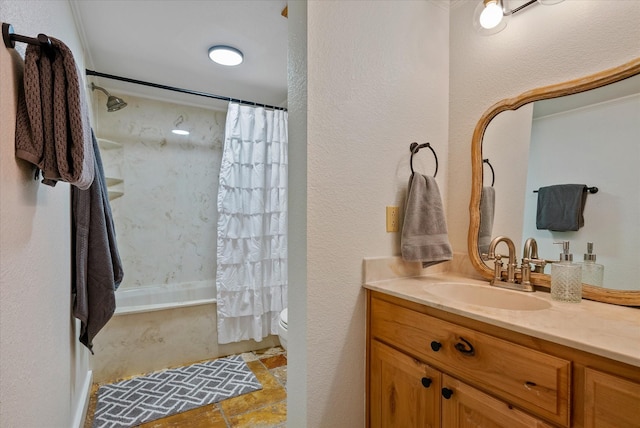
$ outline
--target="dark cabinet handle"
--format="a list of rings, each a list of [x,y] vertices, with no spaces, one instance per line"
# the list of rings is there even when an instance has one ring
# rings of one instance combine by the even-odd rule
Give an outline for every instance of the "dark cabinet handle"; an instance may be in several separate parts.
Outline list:
[[[425,388],[429,388],[430,387],[432,383],[432,379],[431,378],[423,377],[421,380],[422,384]]]
[[[443,397],[446,399],[450,399],[453,394],[453,390],[450,389],[445,387],[446,388],[442,388],[441,392]]]
[[[430,345],[432,350],[436,352],[439,351],[442,346],[442,344],[436,341],[432,341]]]
[[[462,343],[457,343],[454,345],[455,349],[462,353],[463,354],[468,356],[472,356],[475,355],[475,351],[473,345],[468,341],[462,337],[460,337],[460,341],[464,342]]]

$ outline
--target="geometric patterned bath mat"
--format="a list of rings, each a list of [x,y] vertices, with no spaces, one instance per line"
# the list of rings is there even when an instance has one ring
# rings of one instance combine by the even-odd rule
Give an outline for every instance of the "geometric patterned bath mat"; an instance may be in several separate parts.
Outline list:
[[[238,355],[201,363],[155,372],[147,375],[102,386],[98,389],[98,396],[93,424],[93,428],[129,428],[141,423],[150,421],[261,389],[263,387],[241,357]]]

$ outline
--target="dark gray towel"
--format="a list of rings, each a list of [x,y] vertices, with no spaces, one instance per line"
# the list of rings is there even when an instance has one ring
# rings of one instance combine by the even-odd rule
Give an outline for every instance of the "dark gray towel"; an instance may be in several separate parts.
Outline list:
[[[495,188],[486,185],[482,190],[480,204],[480,222],[478,238],[478,249],[481,255],[488,253],[488,249],[492,238],[492,230],[494,221],[495,207]]]
[[[401,251],[403,259],[407,261],[421,261],[424,268],[433,265],[452,259],[452,251],[449,241],[446,220],[440,193],[435,178],[413,173],[410,179],[401,238]]]
[[[101,158],[97,141],[92,131],[92,143],[94,155],[95,177],[89,189],[82,190],[72,185],[72,237],[73,251],[72,260],[75,264],[73,270],[73,315],[81,321],[80,342],[92,350],[94,337],[102,329],[112,316],[116,308],[115,293],[123,278],[123,270],[116,243],[116,237]]]
[[[553,231],[577,231],[580,227],[584,226],[584,220],[583,213],[587,195],[586,190],[587,186],[583,184],[565,184],[542,187],[538,190],[537,211],[536,225],[537,229],[547,229]]]

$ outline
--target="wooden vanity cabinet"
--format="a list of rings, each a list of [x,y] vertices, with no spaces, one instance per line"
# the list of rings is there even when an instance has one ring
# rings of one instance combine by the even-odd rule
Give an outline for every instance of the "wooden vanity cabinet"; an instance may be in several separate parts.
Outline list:
[[[452,377],[448,376],[420,361],[390,347],[374,339],[371,344],[370,399],[370,419],[369,426],[373,428],[433,428],[437,427],[458,428],[468,427],[471,419],[475,427],[491,428],[496,427],[523,428],[551,426]]]
[[[584,424],[585,428],[603,427],[622,428],[640,428],[640,383],[636,382],[589,368],[585,372],[585,400],[584,413],[585,417]]]
[[[367,426],[373,428],[404,427],[502,427],[506,428],[527,427],[640,427],[640,369],[467,318],[374,291],[367,290]]]

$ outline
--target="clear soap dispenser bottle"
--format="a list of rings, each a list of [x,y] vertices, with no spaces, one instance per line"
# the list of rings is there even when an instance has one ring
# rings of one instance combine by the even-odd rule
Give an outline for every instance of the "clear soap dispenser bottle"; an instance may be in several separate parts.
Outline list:
[[[573,262],[573,256],[570,252],[569,241],[555,242],[555,244],[562,244],[563,249],[559,261],[551,265],[551,295],[552,299],[565,302],[580,302],[582,297],[582,269],[581,265]]]
[[[604,265],[596,263],[596,255],[593,251],[593,242],[587,242],[587,253],[584,254],[584,261],[582,265],[582,282],[589,285],[603,287]]]

